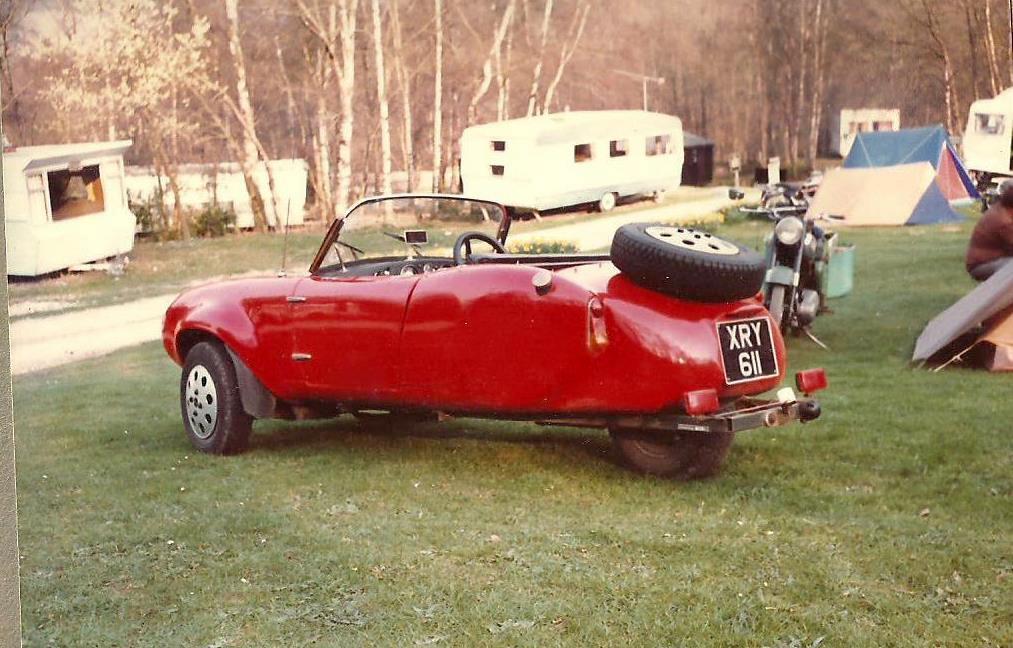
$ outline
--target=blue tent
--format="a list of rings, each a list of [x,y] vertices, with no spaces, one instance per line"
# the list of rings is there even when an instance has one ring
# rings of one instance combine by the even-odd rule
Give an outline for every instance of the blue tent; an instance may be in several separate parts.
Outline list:
[[[952,144],[945,129],[941,124],[928,127],[910,129],[859,133],[848,155],[843,162],[844,168],[884,167],[921,162],[929,162],[937,172],[937,183],[946,200],[955,200],[980,197],[974,183]]]

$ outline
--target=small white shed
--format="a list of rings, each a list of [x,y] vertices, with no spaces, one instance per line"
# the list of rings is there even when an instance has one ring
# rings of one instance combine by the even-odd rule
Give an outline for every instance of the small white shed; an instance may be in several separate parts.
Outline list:
[[[831,153],[846,157],[850,151],[858,134],[863,132],[896,131],[900,129],[900,109],[863,108],[851,109],[846,107],[833,117],[831,126],[830,149]]]
[[[470,196],[494,200],[510,206],[540,210],[597,202],[603,210],[610,209],[617,198],[641,194],[655,194],[678,187],[681,181],[683,158],[683,136],[681,120],[674,116],[638,110],[613,110],[609,111],[579,111],[550,114],[473,126],[464,130],[461,139],[461,174],[464,190]]]
[[[230,162],[214,164],[183,164],[177,168],[181,205],[184,210],[198,211],[213,203],[235,210],[237,228],[250,228],[254,226],[253,213],[244,178],[238,163]],[[267,170],[262,162],[254,169],[253,178],[262,196],[269,225],[284,227],[287,218],[289,226],[303,225],[307,193],[308,165],[304,159],[279,159],[268,162],[277,193],[276,200],[272,201]],[[166,176],[159,178],[152,167],[131,166],[126,169],[126,188],[132,200],[149,200],[158,195],[160,182],[165,206],[171,209],[174,201]],[[278,205],[279,216],[275,215],[274,202]]]
[[[36,276],[126,253],[133,248],[136,217],[128,209],[123,179],[123,154],[133,142],[123,141],[19,147],[8,147],[3,154],[3,181],[6,230],[7,274],[17,276]]]
[[[965,166],[970,170],[1007,176],[1013,175],[1013,151],[1010,146],[1013,141],[1013,87],[1004,90],[996,97],[974,101],[971,105],[967,124],[962,143]]]

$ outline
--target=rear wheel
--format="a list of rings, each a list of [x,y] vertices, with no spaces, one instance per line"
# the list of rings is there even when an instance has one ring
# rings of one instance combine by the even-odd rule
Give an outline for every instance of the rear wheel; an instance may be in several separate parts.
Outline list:
[[[234,367],[225,348],[218,342],[202,342],[193,347],[187,355],[181,376],[180,391],[180,403],[185,430],[192,444],[199,450],[214,454],[231,454],[240,452],[246,448],[252,429],[253,418],[244,411]]]
[[[661,433],[632,429],[612,428],[610,432],[613,444],[625,463],[635,470],[649,474],[687,480],[706,478],[719,473],[734,439],[734,432],[712,433],[695,432],[691,433],[678,432],[666,437]]]

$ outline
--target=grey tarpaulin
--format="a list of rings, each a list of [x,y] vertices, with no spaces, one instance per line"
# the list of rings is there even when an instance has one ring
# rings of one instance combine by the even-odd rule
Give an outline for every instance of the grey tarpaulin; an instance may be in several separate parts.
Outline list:
[[[926,327],[917,340],[912,360],[917,362],[928,359],[954,340],[1013,303],[1013,263],[1007,263],[1003,268],[982,284],[934,318]]]

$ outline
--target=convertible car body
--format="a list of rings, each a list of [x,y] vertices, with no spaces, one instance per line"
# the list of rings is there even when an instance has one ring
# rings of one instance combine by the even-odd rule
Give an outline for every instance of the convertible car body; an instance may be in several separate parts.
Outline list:
[[[644,471],[688,477],[704,476],[717,470],[736,431],[818,417],[818,403],[783,389],[769,402],[750,397],[777,388],[786,374],[785,346],[758,295],[763,263],[755,253],[705,233],[664,226],[639,226],[618,234],[611,255],[509,254],[504,249],[513,214],[499,205],[452,196],[389,196],[363,201],[332,225],[307,275],[225,281],[182,293],[166,312],[163,335],[166,352],[182,367],[181,406],[186,431],[197,448],[223,454],[245,448],[253,418],[296,418],[382,411],[398,414],[486,417],[610,429],[625,459]],[[827,384],[821,370],[799,373],[797,386],[807,393]],[[704,243],[721,252],[692,256],[698,251],[667,241],[673,236]],[[425,254],[422,247],[456,237],[452,254]],[[726,262],[712,277],[700,260]],[[495,235],[459,230],[482,225],[495,228]],[[490,246],[492,254],[474,253],[475,242]]]

